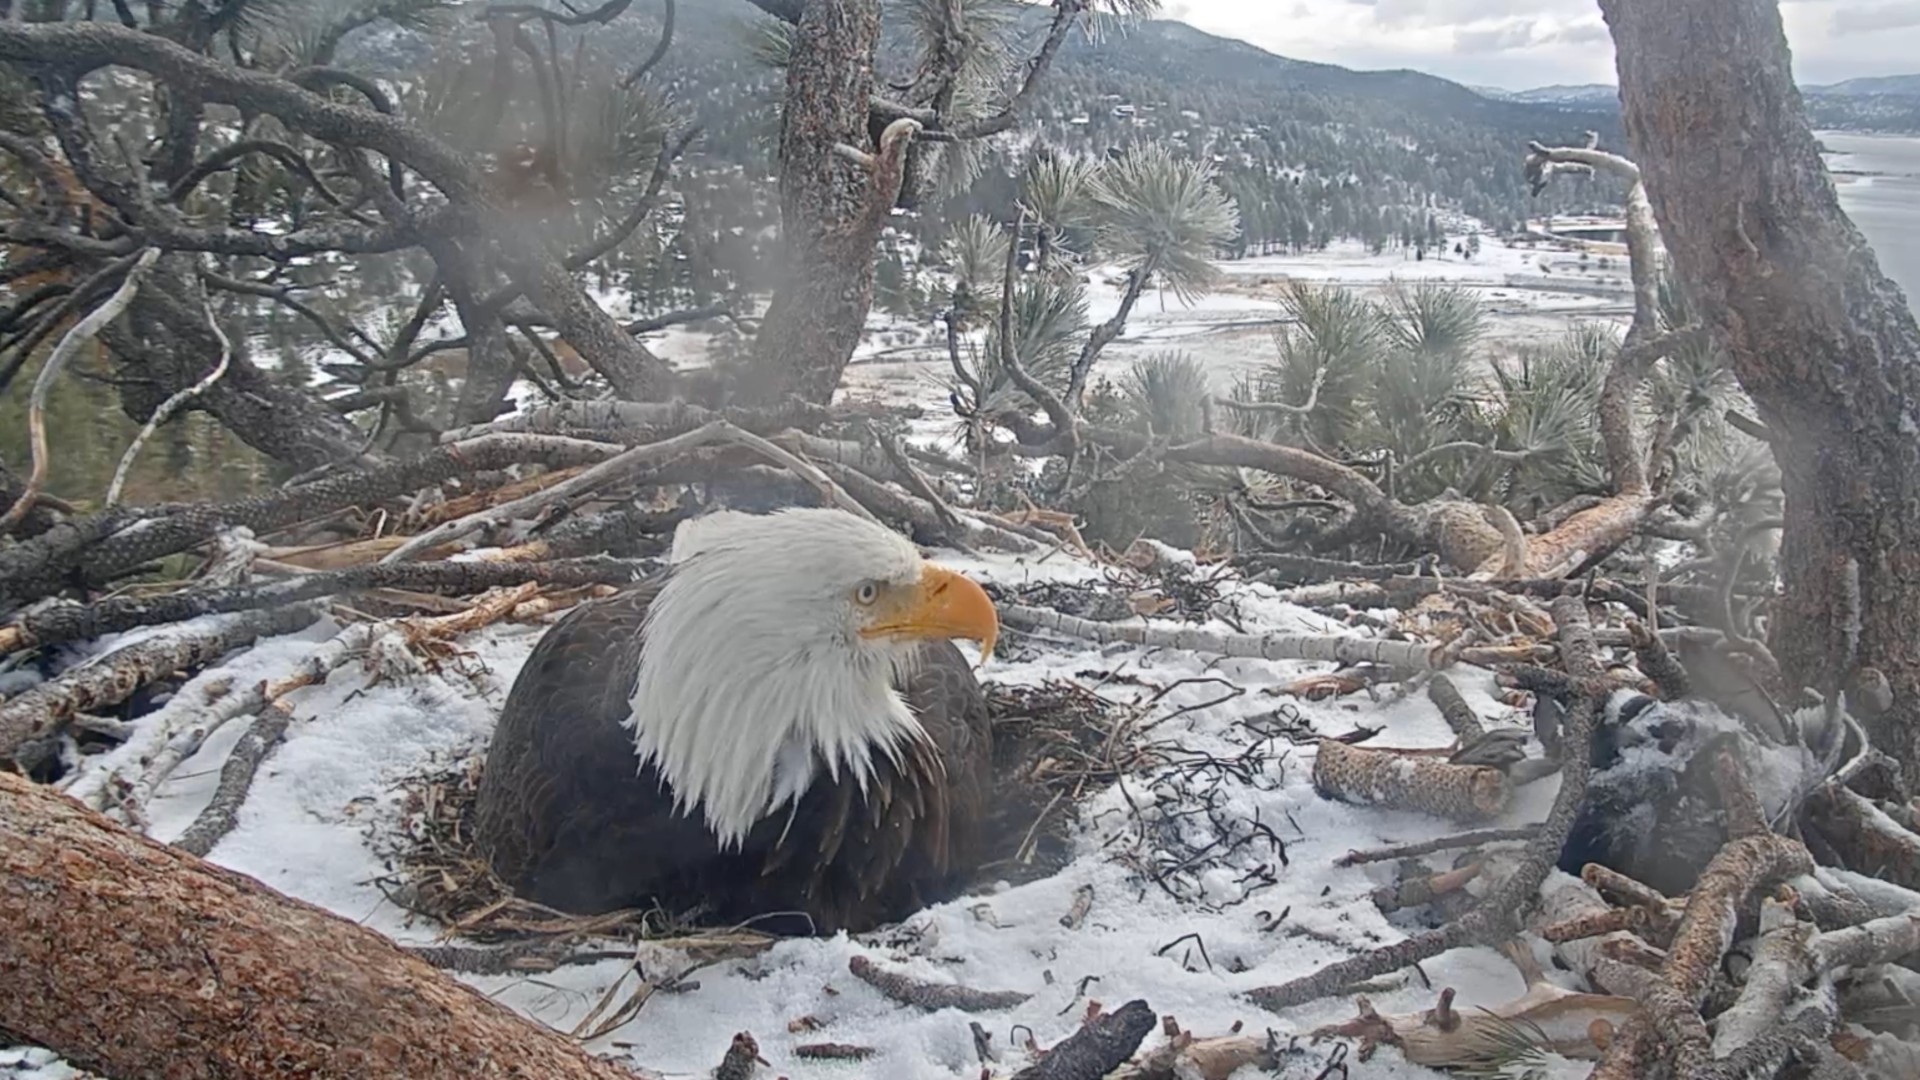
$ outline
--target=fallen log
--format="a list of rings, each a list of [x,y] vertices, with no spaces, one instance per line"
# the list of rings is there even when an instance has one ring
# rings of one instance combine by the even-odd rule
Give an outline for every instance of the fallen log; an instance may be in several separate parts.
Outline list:
[[[633,1080],[635,1073],[592,1056],[564,1036],[522,1018],[375,933],[245,877],[144,838],[24,778],[0,774],[0,985],[0,1026],[81,1066],[115,1076],[165,1076],[182,1080],[375,1080],[466,1080],[478,1077]]]

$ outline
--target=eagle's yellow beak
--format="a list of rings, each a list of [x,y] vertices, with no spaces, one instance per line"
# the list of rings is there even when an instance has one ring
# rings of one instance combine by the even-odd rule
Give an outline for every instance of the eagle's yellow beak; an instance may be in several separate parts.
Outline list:
[[[990,598],[980,585],[957,572],[928,564],[915,587],[902,590],[897,597],[881,600],[875,619],[862,630],[863,636],[932,639],[965,639],[980,643],[983,662],[991,656],[998,634],[998,615]]]

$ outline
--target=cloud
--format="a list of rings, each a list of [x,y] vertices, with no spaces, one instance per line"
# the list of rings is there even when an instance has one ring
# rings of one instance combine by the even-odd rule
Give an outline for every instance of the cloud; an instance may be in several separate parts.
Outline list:
[[[1597,20],[1563,26],[1543,36],[1540,41],[1572,45],[1588,45],[1611,42],[1610,32],[1603,22]]]
[[[1528,47],[1539,40],[1538,20],[1524,19],[1486,26],[1459,27],[1454,30],[1453,47],[1455,52],[1464,54],[1495,53]]]
[[[1831,32],[1835,37],[1864,33],[1920,26],[1920,4],[1901,2],[1854,8],[1843,8],[1833,12],[1830,22]]]

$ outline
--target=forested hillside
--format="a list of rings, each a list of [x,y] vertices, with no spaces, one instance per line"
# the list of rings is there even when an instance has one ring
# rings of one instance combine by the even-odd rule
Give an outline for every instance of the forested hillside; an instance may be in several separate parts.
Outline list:
[[[1240,210],[1242,235],[1224,255],[1358,239],[1379,247],[1426,246],[1444,222],[1466,216],[1502,233],[1543,212],[1606,210],[1615,196],[1608,185],[1574,181],[1531,199],[1514,155],[1530,139],[1576,143],[1589,128],[1617,143],[1617,121],[1605,113],[1491,100],[1458,84],[1412,71],[1366,72],[1292,60],[1166,20],[1106,24],[1098,40],[1078,33],[1069,41],[1017,136],[967,149],[970,160],[954,182],[916,202],[917,219],[910,228],[920,250],[936,250],[948,223],[973,212],[1010,217],[1022,160],[1041,147],[1078,155],[1102,155],[1161,140],[1183,153],[1209,156]],[[673,47],[656,70],[700,133],[678,185],[686,220],[662,237],[663,257],[638,271],[653,302],[665,306],[706,303],[737,290],[763,289],[778,214],[772,190],[779,43],[766,32],[771,21],[742,0],[678,4]],[[438,61],[409,34],[374,27],[347,44],[359,64],[372,56],[397,75],[454,61],[443,48]],[[630,14],[600,36],[610,56],[644,56],[660,34],[660,10]],[[890,9],[883,69],[896,84],[911,78],[904,3]],[[1016,55],[1045,33],[1044,9],[1011,5]]]

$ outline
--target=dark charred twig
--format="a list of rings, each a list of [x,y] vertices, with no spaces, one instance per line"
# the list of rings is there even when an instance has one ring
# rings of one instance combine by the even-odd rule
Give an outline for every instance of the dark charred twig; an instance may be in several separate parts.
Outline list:
[[[1014,1074],[1013,1080],[1100,1080],[1129,1060],[1156,1024],[1157,1017],[1143,1000],[1131,1000],[1114,1012],[1100,1014],[1087,1021],[1081,1029],[1054,1046],[1037,1062]]]
[[[857,977],[896,1002],[931,1011],[952,1007],[969,1012],[1005,1010],[1015,1007],[1029,999],[1032,995],[1011,991],[982,991],[956,985],[932,983],[914,979],[900,973],[883,969],[864,956],[853,956],[849,962],[849,970]]]

